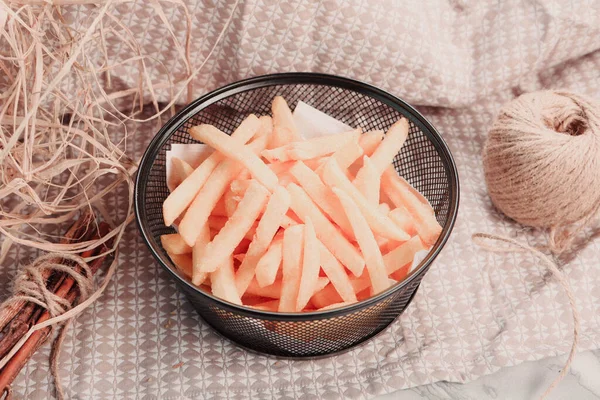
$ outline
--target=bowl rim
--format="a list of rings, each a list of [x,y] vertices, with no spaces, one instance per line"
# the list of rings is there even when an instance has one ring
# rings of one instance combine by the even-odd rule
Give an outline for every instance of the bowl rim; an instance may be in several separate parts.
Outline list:
[[[265,320],[288,321],[301,321],[323,319],[349,314],[375,304],[412,283],[420,275],[425,271],[437,257],[447,242],[455,224],[460,198],[460,188],[458,172],[454,159],[445,141],[432,124],[418,111],[402,99],[368,83],[353,79],[324,73],[302,72],[289,72],[256,76],[231,83],[204,94],[183,108],[165,123],[150,142],[140,161],[135,181],[134,200],[136,223],[143,239],[153,256],[164,269],[184,288],[206,298],[206,300],[218,303],[221,308],[238,315]],[[182,124],[197,113],[216,102],[233,95],[250,90],[271,86],[311,84],[338,87],[360,93],[376,99],[401,113],[412,117],[411,122],[419,127],[423,133],[436,145],[436,149],[445,159],[444,167],[449,177],[450,192],[448,218],[437,241],[424,259],[401,281],[382,292],[361,301],[335,309],[320,311],[298,312],[276,312],[259,310],[248,306],[238,305],[219,298],[196,287],[174,268],[168,265],[173,263],[151,243],[156,243],[150,231],[146,217],[145,200],[141,193],[146,191],[147,180],[142,171],[149,171],[159,150]]]

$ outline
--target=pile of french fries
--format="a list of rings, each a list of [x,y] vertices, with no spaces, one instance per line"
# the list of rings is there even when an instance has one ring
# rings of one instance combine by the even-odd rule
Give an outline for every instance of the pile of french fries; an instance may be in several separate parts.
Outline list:
[[[162,245],[178,269],[200,288],[228,302],[274,312],[301,312],[332,309],[360,301],[383,291],[407,277],[416,253],[430,249],[442,230],[428,201],[415,189],[397,174],[391,163],[408,137],[408,121],[402,118],[386,132],[374,131],[364,133],[358,128],[339,134],[322,136],[306,140],[297,132],[292,113],[285,100],[278,96],[272,102],[272,117],[250,115],[229,135],[210,125],[193,126],[189,132],[192,137],[214,149],[204,160],[197,160],[195,168],[179,158],[172,159],[169,187],[173,188],[163,205],[164,223],[177,228],[177,233],[161,236]]]

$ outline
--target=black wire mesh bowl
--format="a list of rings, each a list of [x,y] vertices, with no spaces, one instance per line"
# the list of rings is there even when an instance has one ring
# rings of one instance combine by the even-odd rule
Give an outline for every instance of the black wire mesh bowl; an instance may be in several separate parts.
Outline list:
[[[143,237],[156,259],[173,277],[202,318],[220,334],[241,346],[259,352],[288,357],[316,357],[343,351],[365,341],[379,333],[403,312],[414,295],[424,275],[446,242],[453,227],[459,202],[459,188],[457,171],[452,157],[444,141],[427,120],[405,102],[379,89],[361,82],[330,75],[310,73],[287,73],[257,77],[234,83],[205,95],[192,103],[170,120],[153,139],[140,163],[135,192],[136,218]],[[165,170],[165,152],[172,143],[195,143],[187,132],[188,128],[201,123],[210,123],[229,134],[250,112],[259,115],[270,114],[271,101],[275,95],[282,95],[292,108],[301,100],[352,126],[360,127],[365,131],[376,129],[386,130],[403,115],[410,121],[410,131],[407,141],[394,161],[395,169],[430,201],[443,231],[427,257],[409,275],[404,281],[373,297],[346,307],[322,312],[296,313],[273,313],[231,304],[197,288],[179,273],[160,244],[160,236],[175,231],[163,223],[162,205],[169,192],[166,185]]]

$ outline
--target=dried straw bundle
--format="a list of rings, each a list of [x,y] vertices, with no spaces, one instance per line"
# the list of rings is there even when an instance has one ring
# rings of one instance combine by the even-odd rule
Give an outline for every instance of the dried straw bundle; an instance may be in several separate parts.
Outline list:
[[[166,76],[164,82],[153,82],[149,79],[147,57],[133,45],[128,28],[110,16],[116,2],[107,1],[98,7],[91,7],[91,19],[76,30],[64,21],[62,7],[45,4],[21,6],[0,5],[8,17],[3,23],[0,68],[4,76],[0,85],[0,166],[2,209],[0,216],[0,231],[5,237],[0,254],[0,259],[4,258],[11,245],[15,243],[45,250],[74,254],[91,249],[113,238],[116,247],[130,216],[133,188],[132,175],[137,167],[125,152],[132,127],[151,119],[159,119],[179,98],[180,93],[173,93],[171,104],[160,108],[155,98],[156,86],[174,85]],[[65,223],[75,218],[81,211],[94,207],[114,228],[105,238],[77,243],[59,244],[47,226]],[[121,40],[132,47],[133,58],[144,66],[135,89],[109,92],[105,88],[110,87],[111,71],[115,66],[106,52],[101,60],[98,56],[108,40]],[[125,215],[116,215],[105,207],[118,186],[124,186],[129,198]],[[154,110],[148,119],[143,120],[136,118],[143,106],[143,100],[150,98]],[[120,111],[117,102],[126,99],[133,105],[127,112]],[[177,47],[186,47],[173,35]],[[184,52],[181,62],[190,66]],[[156,11],[160,15],[161,7],[157,2]],[[67,1],[68,4],[83,2]]]
[[[183,0],[151,0],[141,5],[167,28],[170,44],[177,50],[180,73],[176,74],[163,67],[153,54],[146,54],[115,8],[134,0],[9,0],[0,2],[0,234],[3,239],[0,248],[0,265],[14,244],[63,255],[66,260],[81,256],[84,263],[96,259],[95,266],[116,249],[126,226],[132,219],[133,177],[138,165],[127,153],[127,146],[144,124],[161,124],[161,118],[173,112],[176,102],[191,101],[191,82],[208,60],[230,24],[237,2],[206,58],[193,68],[190,59],[191,17]],[[93,215],[91,224],[103,235],[86,236],[78,240],[63,237],[67,227],[83,215]],[[132,67],[139,71],[137,82],[119,85],[118,70]],[[5,326],[16,313],[10,300],[0,308],[0,318]],[[85,17],[71,22],[64,16],[73,7],[85,8]],[[186,20],[169,21],[165,9],[179,7]],[[109,53],[107,43],[118,43],[126,49],[127,57]],[[126,194],[127,204],[114,207],[118,192]],[[95,299],[104,288],[103,284],[90,298]],[[185,33],[183,41],[177,38],[182,29]],[[115,263],[104,275],[109,278]],[[2,365],[9,361],[4,356]]]

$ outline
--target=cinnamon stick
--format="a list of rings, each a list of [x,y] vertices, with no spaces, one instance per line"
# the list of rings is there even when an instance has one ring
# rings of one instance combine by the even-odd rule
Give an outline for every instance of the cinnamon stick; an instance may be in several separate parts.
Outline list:
[[[14,356],[9,361],[0,372],[0,394],[4,393],[12,383],[24,366],[38,349],[45,343],[52,331],[52,327],[47,327],[33,333]],[[72,304],[78,295],[78,291],[69,291],[73,284],[73,283],[60,287],[56,294],[64,298]],[[106,257],[101,257],[91,262],[90,267],[93,271],[97,271],[104,262]],[[38,324],[48,320],[51,316],[46,310],[35,323]]]
[[[0,395],[6,392],[22,368],[37,350],[41,346],[45,343],[52,331],[52,327],[47,327],[33,333],[23,345],[4,367],[0,372]],[[55,294],[66,299],[72,305],[79,295],[78,287],[74,287],[75,281],[71,276],[65,278],[55,292]],[[105,261],[106,255],[96,259],[90,263],[91,272],[95,273]],[[46,321],[50,318],[50,313],[46,310],[41,313],[35,322],[37,324]],[[107,223],[99,223],[99,235],[102,236],[107,234],[110,229]],[[99,251],[105,251],[110,244],[102,245]],[[80,267],[76,268],[80,271]]]
[[[34,323],[45,309],[34,303],[26,302],[22,308],[6,327],[5,331],[0,340],[0,358],[4,357],[28,330]],[[55,293],[64,280],[66,274],[62,272],[56,273],[52,282],[48,283],[48,289]],[[93,239],[97,239],[101,236],[93,229],[88,229],[82,235],[74,237],[78,240],[83,241]],[[93,256],[99,253],[101,248],[91,249],[80,254],[81,257],[86,258]],[[50,270],[43,273],[47,280],[53,279],[50,275]],[[89,227],[89,225],[84,226]]]
[[[63,244],[76,242],[87,233],[92,219],[92,214],[87,210],[67,231],[61,241]],[[0,310],[0,332],[3,331],[7,324],[14,319],[16,315],[22,311],[27,302],[23,301],[18,301],[8,304],[1,309]],[[51,271],[44,274],[44,279],[49,279]]]

